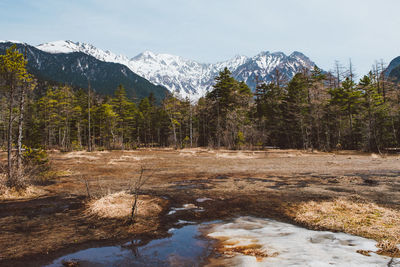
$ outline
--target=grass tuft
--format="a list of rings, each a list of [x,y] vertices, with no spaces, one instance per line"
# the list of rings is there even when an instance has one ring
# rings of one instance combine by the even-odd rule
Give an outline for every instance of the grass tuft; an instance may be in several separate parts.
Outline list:
[[[97,215],[97,216],[105,218],[126,218],[130,216],[133,203],[134,199],[134,196],[124,191],[120,191],[120,192],[109,194],[99,199],[92,200],[88,205],[88,209],[87,210],[89,214]],[[140,216],[145,217],[160,213],[162,210],[158,199],[154,199],[148,196],[140,196],[138,202],[138,208],[137,215]]]
[[[28,186],[25,188],[18,189],[14,188],[10,188],[3,186],[0,185],[0,200],[11,200],[26,199],[39,197],[46,194],[47,192],[35,186]]]
[[[351,199],[340,198],[332,201],[314,202],[316,201],[303,202],[292,209],[295,221],[313,228],[320,229],[327,229],[335,231],[339,231],[368,238],[374,239],[378,241],[377,247],[381,248],[378,253],[394,256],[400,256],[398,245],[400,242],[400,211],[379,206],[374,203],[365,202],[355,199]]]

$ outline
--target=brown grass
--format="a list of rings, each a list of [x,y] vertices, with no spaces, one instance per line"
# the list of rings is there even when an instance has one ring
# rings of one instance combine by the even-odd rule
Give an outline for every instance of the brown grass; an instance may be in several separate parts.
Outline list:
[[[344,232],[377,240],[380,253],[395,256],[400,256],[400,252],[397,246],[400,242],[400,211],[379,206],[373,203],[363,202],[359,200],[351,200],[343,198],[339,198],[332,201],[315,202],[315,201],[304,202],[291,209],[294,214],[295,220],[312,228],[325,229]]]
[[[65,158],[79,159],[79,158],[91,160],[98,160],[99,158],[95,156],[92,155],[94,154],[89,154],[88,152],[84,151],[75,151],[73,152],[69,152],[64,155]]]
[[[13,188],[9,188],[4,186],[0,186],[0,200],[11,200],[26,199],[35,198],[46,194],[47,192],[44,190],[36,186],[29,186],[24,189],[16,190],[18,189]]]
[[[25,188],[19,188],[21,189],[14,188],[10,188],[6,186],[6,174],[4,173],[0,173],[0,200],[15,200],[24,199],[35,198],[46,194],[47,192],[37,186],[30,185]]]
[[[132,206],[134,199],[133,195],[129,194],[123,190],[119,192],[107,195],[99,199],[89,202],[87,210],[89,214],[97,215],[97,216],[105,218],[126,218],[130,216],[131,212]],[[137,216],[147,217],[152,216],[159,214],[162,210],[159,199],[148,196],[140,196],[138,201],[138,205]]]
[[[236,255],[234,254],[239,254],[256,257],[257,261],[261,261],[264,258],[269,257],[273,257],[278,255],[277,253],[269,254],[263,251],[262,246],[258,244],[254,244],[238,246],[231,246],[231,243],[225,243],[223,242],[221,247],[217,248],[218,252],[225,255],[229,257]]]

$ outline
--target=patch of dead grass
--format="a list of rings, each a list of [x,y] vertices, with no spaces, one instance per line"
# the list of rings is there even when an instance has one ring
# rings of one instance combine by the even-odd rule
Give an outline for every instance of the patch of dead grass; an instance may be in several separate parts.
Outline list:
[[[69,152],[64,155],[64,158],[73,159],[79,159],[77,158],[83,159],[94,160],[98,160],[99,158],[95,156],[92,156],[94,155],[90,153],[92,152],[80,151],[75,151],[73,152]]]
[[[312,228],[325,229],[344,232],[377,240],[378,242],[377,247],[381,249],[377,253],[400,257],[400,251],[397,245],[400,243],[400,211],[379,206],[374,203],[365,202],[358,200],[353,200],[342,198],[331,201],[324,201],[320,202],[310,201],[299,204],[291,210],[293,212],[295,221],[305,224]]]
[[[255,153],[250,154],[246,154],[241,152],[232,152],[228,153],[217,153],[216,156],[217,158],[230,159],[249,159],[258,158],[253,154]]]
[[[48,193],[47,191],[42,189],[36,185],[32,185],[32,183],[37,182],[39,178],[47,181],[50,177],[44,176],[41,177],[37,176],[33,176],[27,175],[21,176],[26,186],[19,188],[14,187],[10,188],[11,187],[6,186],[7,182],[6,183],[7,177],[5,172],[0,172],[0,200],[13,200],[26,199],[35,198],[39,197]],[[43,173],[45,174],[49,173],[49,171]]]
[[[278,255],[278,253],[269,254],[264,251],[261,245],[258,244],[240,245],[233,244],[229,242],[223,242],[221,246],[217,248],[217,251],[222,254],[228,257],[232,257],[238,254],[255,257],[257,261],[261,261],[265,258],[270,257],[274,257]]]
[[[87,210],[89,214],[97,215],[97,216],[105,218],[126,218],[130,216],[133,202],[134,200],[134,196],[124,191],[120,191],[120,192],[109,194],[99,199],[93,200],[89,202]],[[137,216],[146,217],[158,215],[162,211],[162,207],[159,199],[148,196],[139,196],[137,210]]]
[[[35,198],[46,194],[46,191],[35,186],[29,186],[24,189],[16,190],[18,189],[0,186],[0,200],[13,200],[24,199]]]

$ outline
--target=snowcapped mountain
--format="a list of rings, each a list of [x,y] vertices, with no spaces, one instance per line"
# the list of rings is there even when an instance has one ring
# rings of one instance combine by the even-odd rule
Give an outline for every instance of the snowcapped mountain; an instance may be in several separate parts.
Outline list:
[[[116,63],[127,62],[130,60],[126,57],[121,55],[116,55],[109,51],[108,50],[104,51],[93,46],[94,45],[78,42],[73,42],[68,40],[66,41],[58,41],[41,44],[35,47],[38,49],[50,53],[55,54],[60,53],[64,53],[81,52],[92,56],[102,61]]]
[[[158,54],[147,51],[140,54],[130,59],[122,55],[116,55],[109,51],[104,51],[89,44],[69,41],[57,41],[39,45],[35,47],[49,53],[64,53],[81,52],[92,56],[101,61],[123,64],[135,73],[145,78],[156,85],[161,85],[185,98],[197,99],[207,93],[212,87],[214,83],[214,79],[223,68],[227,67],[232,73],[237,80],[244,81],[253,89],[256,87],[256,79],[260,82],[269,82],[275,79],[277,71],[284,80],[289,80],[298,72],[302,71],[304,68],[309,69],[316,65],[310,59],[300,52],[295,52],[288,56],[281,52],[272,53],[268,52],[262,52],[253,57],[237,56],[229,60],[212,64],[205,64],[183,58],[178,56],[166,54]]]
[[[9,47],[15,44],[19,52],[26,54],[28,63],[27,65],[29,72],[33,74],[40,80],[58,84],[66,84],[82,88],[88,88],[89,80],[92,89],[101,94],[112,95],[120,84],[124,86],[128,96],[139,100],[148,96],[151,92],[159,103],[169,91],[163,86],[153,84],[146,79],[137,74],[132,71],[125,65],[98,59],[90,54],[103,51],[98,51],[93,47],[88,45],[65,42],[58,43],[51,45],[50,44],[41,46],[42,50],[24,43],[12,41],[0,41],[0,54],[4,54]],[[97,58],[101,56],[105,57],[108,53],[104,52],[106,54],[97,54]],[[79,49],[81,49],[87,52],[80,52]]]
[[[271,52],[262,52],[257,55],[248,59],[241,65],[235,69],[231,69],[233,75],[236,79],[244,82],[253,89],[256,87],[257,81],[267,83],[276,80],[276,76],[280,75],[279,79],[285,81],[289,81],[296,73],[300,72],[304,69],[312,69],[315,65],[310,59],[300,52],[294,52],[288,56],[281,52],[269,53]]]

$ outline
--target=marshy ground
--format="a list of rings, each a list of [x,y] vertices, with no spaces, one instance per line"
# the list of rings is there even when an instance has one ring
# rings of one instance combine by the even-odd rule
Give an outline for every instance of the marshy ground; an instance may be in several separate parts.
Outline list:
[[[247,216],[275,219],[279,221],[305,226],[312,229],[342,231],[382,241],[382,245],[399,241],[400,235],[398,226],[400,210],[400,155],[381,156],[354,152],[315,153],[293,150],[235,151],[196,149],[173,150],[165,149],[145,149],[147,150],[123,151],[76,152],[64,153],[54,151],[49,154],[58,176],[29,198],[0,200],[0,265],[24,265],[28,262],[33,265],[40,265],[67,253],[95,246],[110,244],[119,240],[140,239],[144,241],[169,235],[168,231],[178,220],[201,222]],[[141,168],[145,169],[144,175],[150,178],[141,190],[143,203],[138,208],[146,211],[146,205],[151,205],[151,212],[139,212],[135,225],[128,224],[126,216],[100,216],[90,211],[86,181],[88,185],[90,195],[96,199],[130,189]],[[346,213],[351,215],[351,209],[356,209],[360,221],[344,221]],[[337,217],[327,219],[325,211]],[[338,209],[344,213],[335,214]],[[386,228],[376,230],[375,226]],[[190,208],[179,209],[185,205]],[[331,221],[344,223],[338,225]]]

